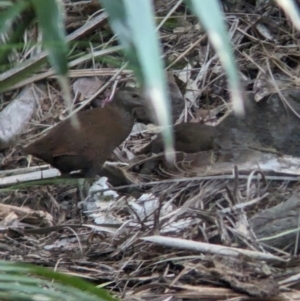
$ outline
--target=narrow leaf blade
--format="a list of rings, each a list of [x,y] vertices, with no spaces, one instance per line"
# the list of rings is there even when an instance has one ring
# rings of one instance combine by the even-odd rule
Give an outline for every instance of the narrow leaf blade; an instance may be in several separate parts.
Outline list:
[[[49,54],[48,58],[52,66],[55,70],[58,75],[66,75],[68,71],[67,58],[68,49],[65,34],[64,24],[63,20],[64,16],[63,12],[63,8],[59,2],[60,1],[52,0],[43,1],[37,0],[32,0],[36,11],[40,27],[42,31],[43,35],[43,43],[45,48]]]
[[[232,53],[229,36],[225,25],[224,18],[221,7],[218,0],[201,1],[197,0],[185,0],[185,2],[193,13],[197,16],[206,30],[210,40],[215,49],[218,54],[222,64],[228,76],[229,80],[229,85],[230,91],[232,98],[234,111],[238,114],[244,114],[244,107],[242,98],[242,94],[240,82],[236,64]]]

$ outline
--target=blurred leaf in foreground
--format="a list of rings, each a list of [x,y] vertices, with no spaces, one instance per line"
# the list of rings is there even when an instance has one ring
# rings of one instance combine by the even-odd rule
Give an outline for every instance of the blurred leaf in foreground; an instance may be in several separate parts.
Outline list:
[[[1,291],[0,295],[1,299],[5,298],[5,300],[41,300],[46,297],[51,298],[49,300],[65,300],[106,301],[118,301],[104,290],[96,287],[93,285],[76,277],[70,276],[52,271],[46,268],[32,265],[1,261],[0,262],[0,283]],[[50,279],[53,282],[49,282]],[[47,287],[46,290],[43,288]]]
[[[234,57],[232,53],[229,36],[224,20],[224,15],[222,14],[222,10],[218,0],[203,1],[195,0],[185,0],[185,2],[193,13],[198,17],[206,30],[211,42],[219,56],[222,64],[228,76],[229,82],[229,87],[233,103],[233,109],[237,114],[242,115],[244,114],[244,109],[241,86],[237,69]]]
[[[145,87],[151,99],[159,124],[163,126],[167,126],[171,124],[170,111],[170,102],[168,97],[166,79],[164,71],[160,48],[155,28],[154,15],[153,9],[150,1],[114,0],[102,0],[101,2],[107,10],[112,28],[117,35],[121,44],[124,48],[125,54],[131,65],[138,79]],[[173,151],[173,137],[171,128],[165,128],[163,132],[166,152]],[[169,159],[173,161],[173,156],[169,155]]]
[[[54,0],[41,1],[39,0],[31,0],[34,5],[35,9],[43,35],[43,44],[45,48],[48,52],[48,57],[50,62],[52,66],[55,70],[58,75],[58,80],[62,89],[65,100],[70,110],[71,110],[71,104],[72,106],[70,89],[69,82],[67,77],[68,69],[68,63],[67,58],[68,50],[65,32],[64,23],[64,11],[60,1]],[[79,127],[79,121],[77,120],[76,115],[73,115],[72,121],[74,126]]]
[[[24,1],[19,1],[19,2],[4,10],[0,12],[0,33],[4,32],[5,31],[8,24],[8,23],[12,23],[17,16],[28,6],[28,3]],[[1,6],[1,1],[0,4],[0,9],[4,9]]]

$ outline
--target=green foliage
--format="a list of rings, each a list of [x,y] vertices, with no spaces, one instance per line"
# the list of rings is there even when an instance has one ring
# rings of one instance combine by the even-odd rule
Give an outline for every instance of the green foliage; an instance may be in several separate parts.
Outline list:
[[[155,29],[154,14],[150,1],[135,1],[133,4],[132,0],[102,0],[101,3],[107,10],[112,28],[117,35],[119,40],[125,51],[127,58],[131,64],[139,81],[148,91],[159,122],[162,126],[167,126],[171,124],[170,113],[170,102],[168,98],[166,78],[163,69],[163,63],[161,59],[162,54],[161,52],[157,34]],[[168,151],[172,150],[173,139],[171,128],[166,128],[163,133],[165,138],[166,148]]]
[[[238,74],[237,69],[233,55],[231,51],[230,41],[229,37],[224,20],[224,16],[222,13],[219,1],[215,0],[207,1],[189,0],[185,0],[185,1],[190,9],[199,19],[203,25],[206,30],[210,40],[215,49],[218,54],[222,64],[227,74],[229,81],[229,85],[232,97],[233,103],[233,107],[236,113],[243,114],[244,110],[242,98],[241,87]]]
[[[50,300],[71,300],[102,301],[115,301],[118,300],[114,298],[104,290],[96,287],[78,278],[51,271],[51,270],[41,267],[25,264],[0,261],[0,300],[42,300],[46,297]]]
[[[40,27],[42,31],[43,35],[43,43],[44,47],[48,52],[48,57],[50,62],[52,66],[55,70],[57,74],[62,75],[67,75],[68,69],[67,61],[67,57],[68,49],[65,35],[64,22],[64,15],[63,8],[59,1],[53,0],[42,1],[38,0],[31,0],[34,6]]]
[[[19,2],[0,12],[0,33],[3,33],[6,29],[7,24],[8,22],[12,23],[20,14],[27,6],[28,8],[28,2],[23,1],[19,1]],[[0,10],[1,8],[1,2],[0,4]]]

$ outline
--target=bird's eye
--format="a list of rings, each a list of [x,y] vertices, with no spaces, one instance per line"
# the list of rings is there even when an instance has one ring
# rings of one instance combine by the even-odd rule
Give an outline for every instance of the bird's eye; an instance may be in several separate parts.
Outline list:
[[[133,93],[132,96],[134,98],[138,98],[138,94],[137,93]]]

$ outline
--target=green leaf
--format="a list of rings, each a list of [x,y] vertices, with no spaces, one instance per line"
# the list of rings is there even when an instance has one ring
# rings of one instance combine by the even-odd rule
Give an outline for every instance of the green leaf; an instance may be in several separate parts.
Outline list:
[[[115,0],[102,0],[101,3],[109,14],[109,20],[112,28],[115,33],[118,37],[119,41],[122,46],[126,56],[129,62],[130,66],[134,71],[139,80],[143,81],[143,75],[141,71],[141,67],[138,56],[131,34],[131,30],[127,21],[127,17],[125,7],[123,1]]]
[[[230,41],[227,29],[226,28],[224,20],[224,15],[222,14],[222,10],[218,0],[201,1],[197,0],[185,0],[185,2],[193,13],[197,16],[206,30],[210,40],[220,58],[222,64],[228,76],[229,80],[229,86],[230,92],[232,96],[233,106],[234,111],[239,114],[244,114],[244,109],[240,82],[236,64],[232,53]]]
[[[163,63],[161,59],[161,53],[155,26],[154,17],[154,13],[152,8],[151,1],[113,0],[102,0],[101,3],[105,8],[109,15],[109,19],[112,27],[125,51],[125,55],[130,62],[136,75],[140,81],[145,87],[151,99],[152,104],[156,113],[157,118],[160,125],[167,126],[171,124],[170,111],[170,102],[168,97],[166,79],[165,73],[163,69]],[[173,138],[171,128],[164,128],[163,133],[165,144],[165,148],[168,152],[173,150]],[[173,156],[168,158],[173,161]]]
[[[19,2],[13,5],[9,8],[0,12],[0,33],[4,32],[6,28],[8,22],[12,23],[17,16],[28,6],[28,2],[22,1]]]
[[[282,7],[282,8],[285,12],[291,19],[293,23],[298,30],[300,30],[300,16],[298,7],[295,2],[296,1],[290,0],[276,0],[277,4]]]
[[[68,69],[67,59],[68,49],[65,34],[64,21],[64,15],[63,8],[59,1],[53,0],[42,1],[40,0],[31,0],[33,4],[38,18],[39,24],[43,34],[43,44],[45,48],[49,54],[48,58],[52,66],[55,70],[58,75],[67,75]]]
[[[98,288],[91,284],[76,277],[70,276],[52,271],[46,268],[32,265],[2,261],[0,261],[0,300],[7,300],[39,300],[44,298],[46,300],[71,300],[110,301],[115,301],[118,300],[102,289]],[[44,287],[48,287],[45,291]]]

